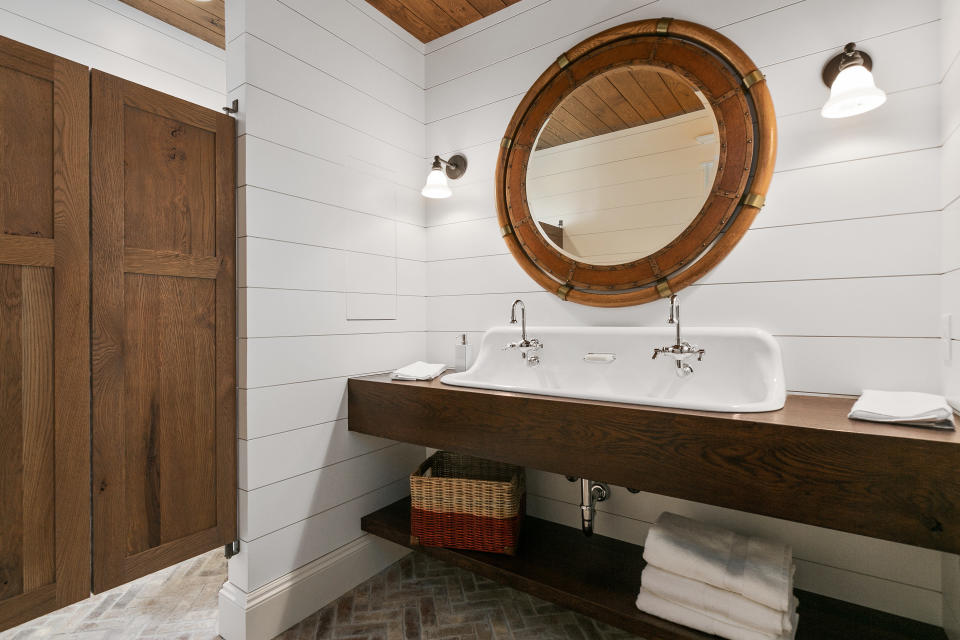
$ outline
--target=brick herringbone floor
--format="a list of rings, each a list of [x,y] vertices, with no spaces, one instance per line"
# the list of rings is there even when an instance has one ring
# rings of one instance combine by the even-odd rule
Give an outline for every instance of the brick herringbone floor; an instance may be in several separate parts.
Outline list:
[[[628,640],[635,636],[439,561],[415,552],[280,635],[276,640],[533,640]]]
[[[278,636],[276,640],[629,640],[634,636],[424,555],[415,552]],[[0,634],[0,640],[215,640],[217,592],[226,578],[226,564],[221,550],[217,550],[103,593]]]

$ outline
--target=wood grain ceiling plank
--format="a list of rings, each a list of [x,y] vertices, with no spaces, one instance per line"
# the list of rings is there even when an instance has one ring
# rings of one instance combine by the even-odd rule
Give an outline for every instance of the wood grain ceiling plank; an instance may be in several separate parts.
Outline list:
[[[219,24],[219,28],[223,29],[224,11],[224,2],[198,2],[195,0],[152,0],[154,3],[167,8],[188,18],[199,23]]]
[[[422,42],[426,43],[496,12],[520,0],[367,0],[367,2]]]
[[[439,37],[443,34],[426,23],[419,15],[414,13],[398,0],[366,0],[374,7],[420,41],[425,43]]]
[[[680,78],[670,73],[660,72],[661,78],[683,109],[685,113],[689,113],[697,111],[703,108],[703,104],[695,94],[693,88]]]
[[[653,69],[633,68],[630,72],[664,117],[672,117],[683,113],[684,111],[680,104],[667,87],[659,73]]]
[[[543,149],[629,128],[704,109],[692,86],[670,72],[647,68],[634,67],[613,70],[594,78],[570,94],[551,116],[537,143],[537,149]]]
[[[576,97],[612,131],[619,131],[629,126],[617,113],[610,104],[593,89],[592,83],[588,83],[575,92]]]
[[[608,76],[610,81],[638,113],[647,123],[654,122],[663,119],[663,115],[633,76],[624,68],[610,72]]]
[[[446,34],[459,28],[463,25],[431,0],[405,0],[401,3],[439,34]]]
[[[558,136],[555,132],[555,128],[548,125],[541,133],[538,143],[537,149],[545,149],[564,143],[563,139]]]
[[[571,130],[556,118],[551,117],[548,126],[551,132],[557,140],[557,144],[563,144],[575,141],[579,139],[578,135]]]
[[[617,114],[629,127],[638,126],[646,123],[646,121],[641,115],[611,82],[609,78],[605,75],[601,75],[591,82],[591,87]]]
[[[208,3],[199,4],[193,0],[151,0],[153,4],[179,15],[202,27],[223,35],[225,31],[224,9],[221,2],[219,13],[213,3]]]
[[[484,17],[488,16],[505,7],[506,5],[500,0],[468,0],[471,5]]]
[[[225,48],[224,19],[221,12],[219,16],[205,9],[201,9],[189,0],[163,0],[159,2],[152,0],[121,0],[122,2],[177,28],[221,48]]]
[[[439,0],[435,3],[439,7],[446,13],[458,22],[460,26],[464,26],[482,18],[484,14],[478,11],[471,3],[466,0]]]
[[[591,137],[608,133],[612,131],[605,123],[582,102],[576,94],[572,94],[563,102],[564,106],[575,118],[588,127],[591,133]]]
[[[566,103],[559,106],[553,113],[550,118],[556,121],[571,132],[574,136],[573,140],[585,139],[593,135],[592,130],[573,115],[566,107]]]

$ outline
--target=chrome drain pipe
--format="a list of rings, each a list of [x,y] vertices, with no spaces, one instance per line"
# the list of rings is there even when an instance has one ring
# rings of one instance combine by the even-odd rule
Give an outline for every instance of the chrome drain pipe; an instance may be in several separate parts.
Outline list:
[[[610,493],[608,484],[581,478],[581,502],[582,530],[585,536],[592,536],[594,528],[594,521],[596,513],[596,503],[604,501],[609,497]]]

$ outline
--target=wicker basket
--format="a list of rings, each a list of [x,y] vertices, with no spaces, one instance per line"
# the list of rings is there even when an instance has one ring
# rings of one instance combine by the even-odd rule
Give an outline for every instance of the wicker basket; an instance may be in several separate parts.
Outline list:
[[[524,468],[440,450],[426,460],[410,478],[412,506],[411,513],[411,543],[426,546],[438,546],[515,555],[525,508],[525,481]]]

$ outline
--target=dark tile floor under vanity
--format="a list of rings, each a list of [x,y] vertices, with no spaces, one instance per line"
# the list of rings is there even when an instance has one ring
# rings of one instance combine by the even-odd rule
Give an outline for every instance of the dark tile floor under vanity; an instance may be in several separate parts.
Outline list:
[[[637,637],[489,580],[422,554],[413,553],[279,636],[277,640],[349,639],[354,640],[486,640],[560,640],[624,640]]]

